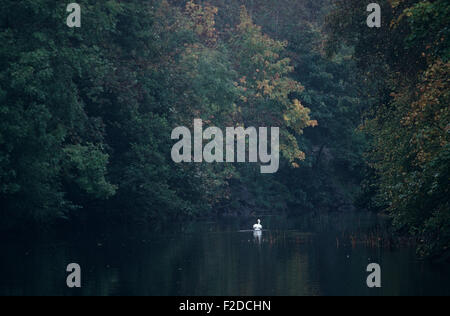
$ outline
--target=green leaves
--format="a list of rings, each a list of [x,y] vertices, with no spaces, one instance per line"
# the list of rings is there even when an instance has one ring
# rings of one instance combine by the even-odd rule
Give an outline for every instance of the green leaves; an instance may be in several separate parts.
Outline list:
[[[331,38],[338,38],[355,47],[354,56],[357,60],[369,94],[376,96],[364,126],[365,130],[372,140],[371,149],[368,154],[368,162],[376,174],[373,179],[371,192],[376,194],[373,200],[378,208],[385,208],[391,213],[395,225],[399,230],[408,231],[418,237],[422,242],[418,250],[421,255],[438,256],[448,252],[450,230],[447,224],[449,210],[449,172],[448,149],[449,135],[446,129],[449,119],[449,73],[448,52],[449,42],[448,31],[449,7],[446,1],[428,1],[402,0],[384,3],[386,7],[392,6],[384,17],[386,26],[385,30],[375,34],[359,28],[357,21],[359,4],[351,0],[336,3],[336,10],[329,19],[337,31],[331,31]]]
[[[347,50],[341,51],[335,60],[326,60],[322,55],[320,23],[322,0],[306,1],[284,0],[282,5],[275,1],[258,0],[247,10],[239,7],[239,1],[214,1],[221,9],[191,1],[179,7],[162,0],[98,1],[82,0],[82,28],[72,30],[65,25],[65,5],[48,0],[18,1],[7,0],[0,13],[0,86],[0,199],[7,201],[9,215],[19,209],[30,218],[52,220],[61,215],[61,210],[70,218],[72,207],[115,209],[133,219],[154,220],[198,216],[226,210],[228,205],[246,203],[236,197],[248,188],[262,206],[284,210],[291,205],[313,208],[318,205],[334,206],[342,183],[358,180],[357,170],[346,178],[337,174],[359,169],[361,140],[354,132],[363,103],[355,91],[354,65]],[[170,158],[170,132],[174,126],[191,125],[194,118],[201,118],[210,126],[279,126],[282,131],[282,171],[265,181],[254,168],[234,165],[175,165]]]
[[[107,199],[115,194],[117,187],[108,183],[105,178],[106,170],[106,166],[108,162],[109,156],[102,151],[99,147],[92,144],[88,144],[84,146],[78,144],[66,146],[63,150],[66,157],[63,163],[63,170],[64,177],[68,179],[68,181],[73,181],[81,190],[97,199]]]

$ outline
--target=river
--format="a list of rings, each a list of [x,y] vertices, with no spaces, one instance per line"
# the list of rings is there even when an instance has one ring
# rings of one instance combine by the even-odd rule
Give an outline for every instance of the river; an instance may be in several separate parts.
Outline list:
[[[222,295],[228,296],[368,295],[450,295],[450,268],[446,265],[417,260],[414,248],[406,243],[395,247],[385,240],[388,233],[385,219],[366,213],[350,213],[345,214],[315,215],[311,214],[292,218],[269,216],[261,218],[265,229],[260,236],[248,230],[257,219],[229,219],[212,222],[175,223],[168,227],[149,229],[137,228],[109,229],[99,228],[102,232],[80,232],[57,237],[46,234],[24,238],[19,241],[0,241],[1,260],[0,295],[160,295],[191,296]],[[78,263],[81,267],[82,289],[69,289],[66,285],[66,268],[69,263]],[[366,280],[369,274],[366,270],[369,263],[378,263],[381,267],[382,288],[372,289],[367,287]]]

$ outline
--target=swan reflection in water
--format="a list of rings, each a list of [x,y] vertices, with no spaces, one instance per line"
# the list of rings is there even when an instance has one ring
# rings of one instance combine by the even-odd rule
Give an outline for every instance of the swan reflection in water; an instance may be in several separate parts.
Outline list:
[[[256,231],[256,229],[253,233],[254,238],[255,242],[259,243],[260,245],[262,241],[262,231],[258,230],[260,231]]]

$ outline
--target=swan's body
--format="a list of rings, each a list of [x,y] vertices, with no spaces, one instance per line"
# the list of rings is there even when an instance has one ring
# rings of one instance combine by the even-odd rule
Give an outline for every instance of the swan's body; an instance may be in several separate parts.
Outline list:
[[[262,231],[262,227],[263,228],[261,224],[261,220],[258,219],[258,223],[254,225],[253,226],[254,231]]]

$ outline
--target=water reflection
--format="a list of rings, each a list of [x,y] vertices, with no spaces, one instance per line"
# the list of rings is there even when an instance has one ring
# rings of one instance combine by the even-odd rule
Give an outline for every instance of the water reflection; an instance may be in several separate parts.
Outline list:
[[[100,232],[84,232],[63,238],[32,236],[24,242],[10,242],[0,241],[0,272],[0,295],[159,295],[194,296],[217,295],[231,296],[238,295],[419,295],[427,294],[450,295],[450,272],[449,267],[416,260],[414,249],[406,246],[399,249],[375,245],[359,241],[382,230],[383,222],[376,217],[360,214],[339,215],[333,216],[304,216],[287,220],[283,218],[263,218],[267,231],[256,233],[240,230],[250,227],[255,219],[235,219],[213,223],[188,223],[183,226],[183,231],[174,231],[172,227],[151,233],[146,229],[131,227],[115,228]],[[69,290],[65,285],[66,265],[74,261],[82,266],[82,290]],[[383,289],[368,289],[365,283],[367,277],[366,266],[375,261],[382,266]]]
[[[255,231],[253,232],[254,240],[255,242],[259,244],[261,244],[262,240],[262,231]]]

